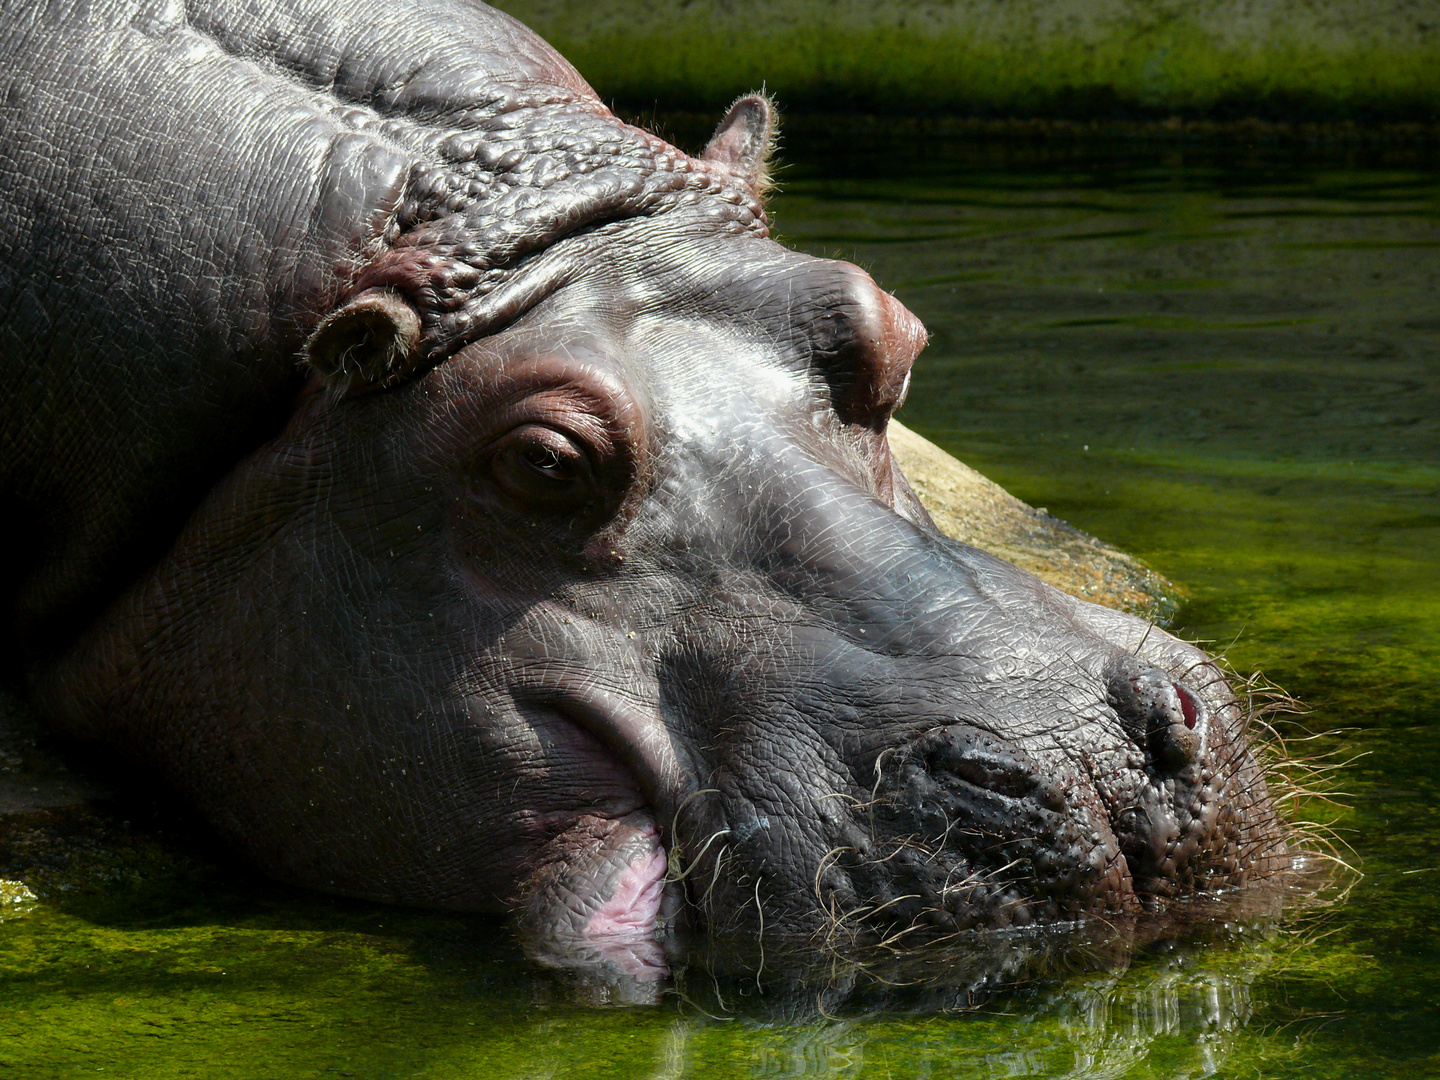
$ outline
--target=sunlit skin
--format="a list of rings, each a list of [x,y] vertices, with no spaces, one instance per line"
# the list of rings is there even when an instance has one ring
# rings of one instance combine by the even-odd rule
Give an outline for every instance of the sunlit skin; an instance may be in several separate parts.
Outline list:
[[[432,58],[393,95],[382,64],[347,37],[363,20],[318,2],[269,5],[317,19],[291,39],[260,35],[253,15],[206,8],[191,20],[216,22],[204,48],[277,49],[284,63],[248,92],[308,103],[328,144],[323,190],[303,190],[308,231],[267,233],[269,257],[232,269],[249,234],[220,202],[206,209],[208,258],[254,291],[283,263],[300,283],[250,321],[216,306],[231,352],[175,344],[200,400],[134,392],[123,425],[86,429],[79,461],[99,461],[128,426],[147,425],[150,442],[125,443],[97,520],[115,548],[31,552],[17,592],[13,633],[35,633],[27,670],[39,707],[71,737],[111,747],[159,772],[268,874],[337,893],[466,910],[512,910],[540,952],[599,951],[631,976],[662,976],[664,939],[676,926],[707,935],[842,944],[1134,912],[1150,900],[1242,884],[1275,872],[1288,851],[1231,690],[1206,655],[1137,619],[1070,598],[1005,562],[939,535],[893,462],[884,433],[926,338],[919,321],[856,266],[794,254],[770,240],[760,199],[773,119],[763,98],[742,99],[696,159],[613,119],[568,65],[512,21],[468,8],[459,45],[498,67],[456,66],[425,18],[365,39]],[[30,460],[47,322],[12,304],[29,349],[6,355],[24,392],[4,419],[11,472]],[[198,299],[175,290],[125,310],[109,340],[163,339]],[[93,488],[93,465],[42,469],[58,530]],[[229,444],[225,467],[193,466],[168,504],[193,493],[178,531],[164,529],[162,460],[213,457]],[[76,373],[78,400],[100,397],[114,372],[96,363]],[[142,142],[151,127],[123,97],[115,116]],[[142,385],[165,383],[165,366],[139,358]],[[122,261],[150,257],[123,236],[110,253]],[[206,402],[242,388],[230,412]],[[221,116],[220,135],[250,120]]]

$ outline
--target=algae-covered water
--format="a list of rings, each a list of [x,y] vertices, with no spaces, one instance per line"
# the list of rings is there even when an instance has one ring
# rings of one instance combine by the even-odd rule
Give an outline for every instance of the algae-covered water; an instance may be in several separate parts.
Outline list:
[[[1364,874],[1343,902],[1280,922],[1245,922],[1154,944],[986,996],[783,993],[692,975],[656,1006],[596,1009],[564,979],[529,967],[501,924],[320,898],[258,881],[161,809],[130,806],[114,817],[70,810],[0,822],[0,877],[26,883],[0,889],[0,1076],[9,1077],[694,1077],[1424,1077],[1440,1075],[1440,563],[1440,176],[1424,148],[1095,137],[1019,141],[958,126],[849,129],[810,124],[789,133],[773,217],[790,244],[862,263],[924,319],[933,334],[903,416],[908,423],[1035,504],[1139,555],[1190,591],[1179,630],[1215,642],[1242,672],[1255,666],[1311,706],[1305,752],[1350,761],[1335,781],[1345,807],[1304,811],[1332,823]]]

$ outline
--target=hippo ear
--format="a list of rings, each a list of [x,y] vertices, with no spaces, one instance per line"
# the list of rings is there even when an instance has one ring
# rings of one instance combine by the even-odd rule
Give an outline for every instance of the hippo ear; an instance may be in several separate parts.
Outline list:
[[[775,139],[775,110],[769,99],[759,94],[742,97],[733,104],[702,154],[702,160],[723,165],[746,179],[757,192],[762,194],[769,186],[768,163]]]
[[[411,372],[421,353],[421,324],[417,312],[396,293],[387,289],[368,289],[353,298],[343,307],[327,316],[318,326],[305,345],[304,356],[311,368],[332,383],[344,388],[357,384],[374,387],[392,386]]]

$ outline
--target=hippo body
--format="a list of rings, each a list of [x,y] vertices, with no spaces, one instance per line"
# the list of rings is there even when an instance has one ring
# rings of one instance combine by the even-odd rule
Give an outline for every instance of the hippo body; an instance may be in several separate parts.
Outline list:
[[[1155,899],[1238,885],[1277,872],[1290,848],[1246,739],[1244,710],[1210,658],[1140,620],[1077,600],[935,529],[892,460],[884,433],[925,337],[918,321],[855,266],[791,253],[770,240],[761,198],[772,119],[763,98],[737,102],[700,158],[615,119],[562,58],[511,18],[467,0],[50,0],[7,8],[0,26],[0,378],[0,489],[9,511],[11,673],[57,730],[160,774],[270,875],[337,893],[466,910],[511,909],[538,939],[615,943],[641,968],[665,925],[775,940],[855,941],[1127,913]]]

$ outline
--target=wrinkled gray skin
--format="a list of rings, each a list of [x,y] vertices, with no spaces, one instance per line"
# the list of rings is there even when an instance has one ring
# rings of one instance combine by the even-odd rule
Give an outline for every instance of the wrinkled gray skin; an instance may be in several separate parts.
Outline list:
[[[893,463],[883,434],[925,337],[918,321],[854,266],[797,255],[770,241],[759,195],[771,121],[767,103],[742,99],[699,159],[615,120],[563,59],[510,18],[462,0],[362,3],[345,0],[56,1],[7,6],[1,25],[1,475],[11,527],[10,651],[37,704],[62,731],[155,769],[270,875],[339,893],[460,909],[517,908],[532,938],[617,950],[627,971],[658,973],[657,920],[770,939],[875,940],[915,927],[992,927],[1136,910],[1146,899],[1239,884],[1277,869],[1287,849],[1229,687],[1206,655],[1133,618],[1074,600],[1004,562],[938,535]]]

